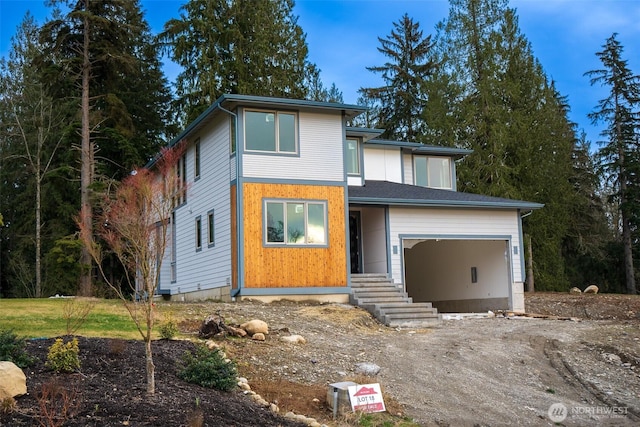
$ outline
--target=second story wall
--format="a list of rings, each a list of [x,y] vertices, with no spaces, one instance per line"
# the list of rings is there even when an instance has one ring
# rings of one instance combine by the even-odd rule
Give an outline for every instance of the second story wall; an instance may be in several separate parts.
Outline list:
[[[402,183],[402,174],[401,153],[399,148],[391,147],[364,147],[364,171],[366,180],[388,181],[391,182]]]
[[[343,120],[340,113],[297,112],[296,136],[298,145],[296,153],[281,153],[246,151],[244,141],[245,133],[243,109],[239,109],[239,130],[238,147],[241,154],[241,176],[248,178],[326,181],[345,181],[344,152],[344,135]]]

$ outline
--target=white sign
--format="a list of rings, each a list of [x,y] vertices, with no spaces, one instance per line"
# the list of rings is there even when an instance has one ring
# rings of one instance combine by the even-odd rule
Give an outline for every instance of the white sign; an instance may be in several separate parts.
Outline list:
[[[368,413],[377,412],[382,412],[386,411],[380,386],[377,382],[376,384],[349,386],[348,389],[351,405],[353,411],[360,411]]]

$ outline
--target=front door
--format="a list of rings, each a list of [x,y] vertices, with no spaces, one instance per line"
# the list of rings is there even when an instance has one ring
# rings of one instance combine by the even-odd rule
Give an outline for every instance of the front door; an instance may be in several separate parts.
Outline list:
[[[362,273],[361,237],[361,219],[359,211],[349,211],[350,251],[351,274],[357,274]]]

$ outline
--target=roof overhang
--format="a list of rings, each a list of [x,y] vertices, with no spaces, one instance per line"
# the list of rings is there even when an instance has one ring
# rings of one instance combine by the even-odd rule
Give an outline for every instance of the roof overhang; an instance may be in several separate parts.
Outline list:
[[[366,142],[366,146],[379,147],[383,148],[386,147],[394,147],[402,149],[405,152],[429,155],[447,156],[455,159],[459,159],[473,152],[473,150],[451,147],[428,145],[419,143],[387,140],[376,139],[372,139]]]

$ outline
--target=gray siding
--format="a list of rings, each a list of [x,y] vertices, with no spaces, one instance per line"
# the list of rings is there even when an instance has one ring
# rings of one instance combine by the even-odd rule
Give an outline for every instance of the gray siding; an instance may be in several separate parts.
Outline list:
[[[300,112],[298,116],[299,120],[298,136],[299,140],[299,156],[278,155],[269,153],[264,154],[250,153],[245,152],[242,157],[242,176],[251,178],[335,181],[344,181],[343,147],[342,118],[339,113],[325,114]]]
[[[514,282],[522,282],[521,262],[520,257],[522,253],[518,226],[519,220],[517,210],[500,211],[492,210],[430,209],[398,208],[391,207],[389,211],[390,231],[390,245],[398,248],[398,254],[391,255],[392,275],[396,282],[402,282],[402,270],[400,254],[401,243],[399,239],[399,235],[412,236],[457,236],[461,239],[485,238],[489,236],[510,236],[512,277]],[[513,252],[513,247],[517,247],[517,254]]]
[[[189,179],[187,198],[187,203],[176,210],[176,249],[177,279],[175,283],[170,284],[171,294],[191,292],[226,286],[231,276],[231,265],[230,252],[231,244],[230,221],[230,180],[231,172],[229,152],[229,131],[228,120],[225,116],[221,116],[191,136],[188,141],[194,141],[200,137],[201,167],[201,177],[193,182],[194,152],[193,144],[189,146],[187,153],[187,175]],[[214,210],[214,246],[208,247],[207,214]],[[196,251],[196,238],[195,225],[197,216],[201,216],[202,250]],[[166,290],[169,277],[163,280],[162,288]]]

